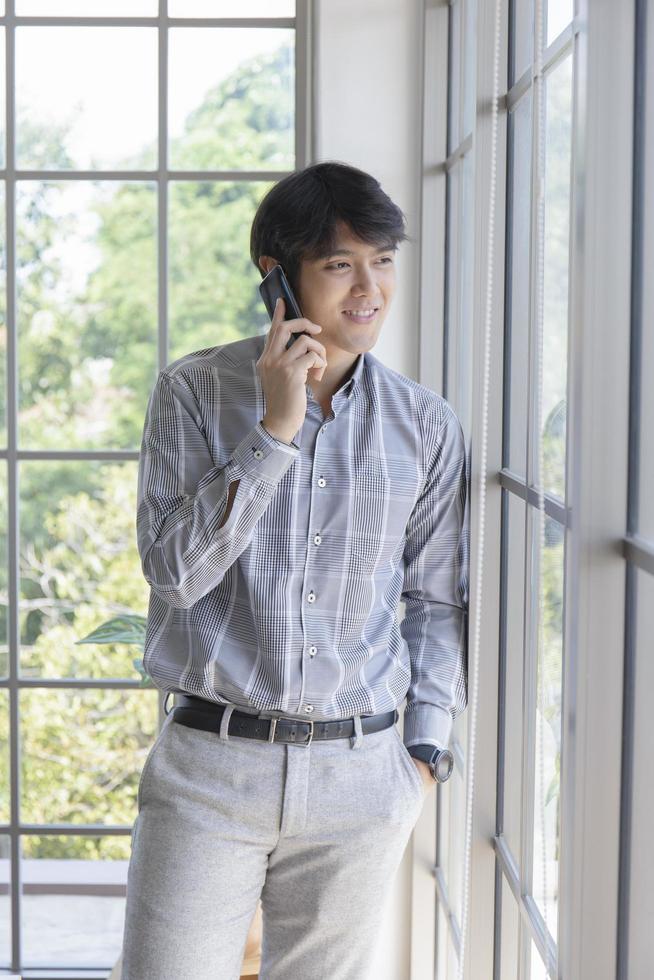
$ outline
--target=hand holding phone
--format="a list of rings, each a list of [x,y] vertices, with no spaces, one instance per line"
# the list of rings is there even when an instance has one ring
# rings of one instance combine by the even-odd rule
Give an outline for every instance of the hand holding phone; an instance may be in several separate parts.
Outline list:
[[[306,393],[307,373],[314,370],[317,381],[321,379],[327,364],[325,348],[315,337],[321,331],[321,327],[306,318],[300,317],[286,320],[286,301],[281,295],[273,309],[271,326],[266,338],[262,353],[256,365],[258,375],[261,379],[266,402],[266,411],[262,421],[269,432],[283,441],[290,442],[304,422],[307,406]],[[291,331],[291,325],[302,328]]]
[[[303,318],[299,305],[281,265],[277,264],[265,276],[259,286],[259,290],[272,322],[275,309],[278,298],[282,297],[285,302],[285,320]],[[293,341],[298,334],[297,330],[293,335]]]

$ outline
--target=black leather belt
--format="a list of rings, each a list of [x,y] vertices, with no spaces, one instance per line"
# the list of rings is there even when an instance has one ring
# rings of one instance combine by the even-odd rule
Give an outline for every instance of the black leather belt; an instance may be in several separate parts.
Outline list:
[[[307,746],[314,740],[352,737],[354,733],[354,718],[329,721],[314,721],[282,716],[266,718],[234,709],[231,714],[226,734],[274,742],[287,742]],[[225,706],[190,695],[176,693],[174,707],[172,711],[174,721],[190,727],[218,733]],[[361,716],[362,733],[380,731],[394,724],[398,717],[397,709],[369,716]]]

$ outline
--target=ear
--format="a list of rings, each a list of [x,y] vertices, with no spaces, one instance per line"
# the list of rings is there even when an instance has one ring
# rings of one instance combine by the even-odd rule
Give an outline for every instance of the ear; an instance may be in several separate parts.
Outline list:
[[[275,266],[279,264],[279,262],[271,256],[264,255],[259,257],[259,265],[263,272],[266,274]]]

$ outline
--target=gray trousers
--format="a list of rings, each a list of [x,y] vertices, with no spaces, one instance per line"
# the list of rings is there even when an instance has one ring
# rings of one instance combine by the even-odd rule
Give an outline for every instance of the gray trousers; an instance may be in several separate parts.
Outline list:
[[[122,980],[238,980],[247,937],[259,897],[262,910],[262,950],[260,980],[366,980],[397,870],[426,796],[421,775],[403,743],[396,723],[382,731],[364,734],[357,715],[354,737],[314,741],[307,746],[226,735],[231,704],[223,714],[220,734],[193,729],[175,722],[170,712],[144,763],[138,790],[137,815],[132,831],[123,948]]]

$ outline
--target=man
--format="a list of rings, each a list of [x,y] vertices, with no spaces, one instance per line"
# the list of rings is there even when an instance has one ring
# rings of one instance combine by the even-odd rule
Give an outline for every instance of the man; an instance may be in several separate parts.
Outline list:
[[[405,239],[403,214],[371,176],[344,164],[326,162],[289,175],[271,189],[258,208],[251,230],[251,256],[262,277],[279,261],[304,315],[288,322],[280,300],[268,333],[185,355],[160,372],[148,404],[139,466],[137,532],[143,572],[151,587],[144,665],[158,686],[176,698],[141,772],[128,881],[122,980],[237,980],[249,926],[260,897],[263,913],[261,980],[365,980],[398,866],[429,787],[448,774],[451,723],[467,704],[468,499],[466,455],[462,427],[446,399],[386,366],[371,354],[395,293],[397,244]],[[397,707],[407,695],[403,739],[396,725]],[[398,625],[395,608],[402,597],[407,615]]]

